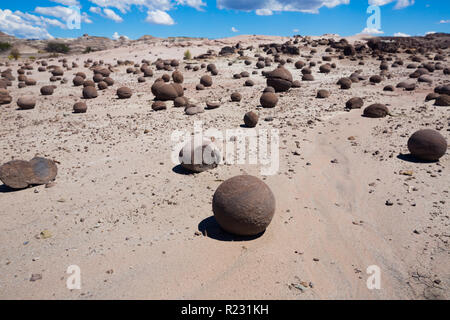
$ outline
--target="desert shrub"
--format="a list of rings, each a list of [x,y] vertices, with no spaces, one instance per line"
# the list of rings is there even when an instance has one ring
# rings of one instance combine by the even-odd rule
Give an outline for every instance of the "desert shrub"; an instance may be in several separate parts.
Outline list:
[[[58,42],[49,42],[47,45],[46,50],[47,52],[56,53],[68,53],[70,50],[69,46],[66,45],[66,44]]]
[[[94,51],[92,48],[92,47],[89,46],[88,48],[87,46],[83,52],[85,54],[86,54],[90,53]]]
[[[11,44],[6,42],[0,42],[0,52],[3,52],[9,50],[11,48]]]
[[[17,48],[13,48],[11,51],[10,56],[10,60],[15,59],[13,60],[17,60],[19,59],[21,55],[19,50]]]
[[[187,50],[184,54],[184,59],[187,60],[191,60],[192,58],[192,56],[189,50]]]

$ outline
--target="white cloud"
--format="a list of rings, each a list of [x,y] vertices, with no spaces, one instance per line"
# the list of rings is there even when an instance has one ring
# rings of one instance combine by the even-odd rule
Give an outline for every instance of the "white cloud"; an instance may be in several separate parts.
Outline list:
[[[426,32],[425,35],[435,34],[437,32],[433,31],[428,31],[430,32]]]
[[[62,4],[68,6],[77,6],[79,5],[79,1],[77,0],[50,0],[50,1]]]
[[[25,14],[19,11],[13,12],[7,9],[4,10],[0,9],[0,30],[10,35],[22,38],[41,39],[53,39],[53,37],[46,29],[47,24],[49,24],[50,19],[46,20],[39,17],[34,16]],[[40,25],[36,25],[37,19],[37,18]]]
[[[397,9],[402,9],[412,5],[415,3],[415,0],[369,0],[369,4],[372,5],[381,6],[397,1],[397,2],[394,8]]]
[[[124,39],[129,39],[127,36],[123,35],[119,35],[119,33],[117,32],[115,32],[112,37],[112,39],[117,40],[118,40],[122,37],[126,38]]]
[[[294,34],[295,33],[299,33],[301,31],[298,29],[293,29]]]
[[[372,28],[367,28],[367,27],[363,29],[360,34],[384,34],[384,32],[383,31]]]
[[[34,12],[44,15],[59,18],[65,21],[74,15],[75,11],[68,7],[59,6],[56,6],[52,7],[36,7]],[[82,13],[81,18],[82,22],[87,23],[92,23],[92,22],[89,18],[86,13]]]
[[[164,25],[172,25],[175,23],[171,16],[166,12],[161,10],[150,10],[147,12],[147,16],[146,21],[150,23]]]
[[[217,0],[217,7],[220,9],[228,9],[244,11],[258,11],[257,14],[266,13],[273,12],[290,11],[297,12],[318,13],[320,8],[324,7],[332,8],[342,4],[349,4],[351,0],[254,0],[250,1],[234,0]]]
[[[269,9],[258,9],[255,11],[256,15],[264,16],[268,16],[273,15],[273,11]]]
[[[450,20],[442,20],[438,23],[443,24],[445,24],[450,23]]]
[[[411,37],[409,36],[411,35],[400,32],[396,32],[398,33],[394,33],[394,37]]]
[[[176,0],[177,4],[182,5],[184,5],[192,7],[200,11],[201,11],[205,10],[201,7],[208,5],[206,3],[201,0]]]
[[[119,23],[124,21],[123,20],[123,19],[112,10],[108,8],[104,8],[106,9],[103,9],[103,14],[104,12],[105,17]]]
[[[240,31],[238,30],[234,27],[233,28],[232,26],[231,31],[235,33]]]
[[[89,11],[93,13],[95,13],[100,15],[102,13],[102,9],[99,7],[90,7]]]

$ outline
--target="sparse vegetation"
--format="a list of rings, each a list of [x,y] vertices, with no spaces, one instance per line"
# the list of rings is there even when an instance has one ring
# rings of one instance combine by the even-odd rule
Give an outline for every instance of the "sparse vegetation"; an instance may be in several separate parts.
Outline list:
[[[85,54],[87,54],[93,52],[95,51],[93,50],[92,47],[89,46],[88,48],[87,46],[83,52]]]
[[[46,50],[47,52],[56,53],[62,53],[64,54],[69,52],[70,50],[69,46],[64,43],[58,42],[49,42],[47,45]]]
[[[189,50],[187,50],[184,54],[184,59],[187,60],[191,60],[192,58],[192,56]]]
[[[20,52],[17,48],[13,48],[11,51],[11,53],[9,57],[10,60],[15,59],[13,60],[18,60],[21,56]]]
[[[0,52],[4,52],[10,49],[11,48],[11,44],[6,42],[0,42]]]
[[[36,57],[34,56],[30,56],[29,59],[33,61],[37,60],[36,59]]]

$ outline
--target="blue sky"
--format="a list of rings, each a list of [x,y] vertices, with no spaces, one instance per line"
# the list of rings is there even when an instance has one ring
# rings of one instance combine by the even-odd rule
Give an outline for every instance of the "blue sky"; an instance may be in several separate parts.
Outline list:
[[[450,1],[446,0],[247,0],[243,1],[233,0],[53,0],[31,1],[0,1],[0,31],[22,38],[73,38],[86,34],[109,37],[121,35],[136,39],[145,34],[161,37],[176,36],[185,36],[219,38],[242,34],[257,34],[289,36],[294,34],[309,35],[321,35],[327,33],[336,33],[343,36],[349,36],[368,31],[381,35],[423,35],[429,32],[450,32]],[[369,5],[379,5],[381,10],[381,29],[373,31],[365,29],[370,15],[366,11]],[[81,22],[80,29],[69,29],[66,22],[74,12],[70,5],[81,7]]]

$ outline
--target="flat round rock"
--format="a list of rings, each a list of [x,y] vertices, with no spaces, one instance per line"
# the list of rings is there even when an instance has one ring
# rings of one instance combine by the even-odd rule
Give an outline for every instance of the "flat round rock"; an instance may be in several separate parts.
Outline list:
[[[14,189],[22,189],[27,187],[30,185],[34,175],[32,165],[27,161],[18,160],[14,160],[3,164],[0,168],[0,180],[7,186]]]
[[[54,161],[44,158],[36,157],[29,161],[32,168],[32,178],[30,182],[31,184],[35,184],[37,185],[41,184],[45,184],[52,181],[56,178],[57,172],[57,167]]]

